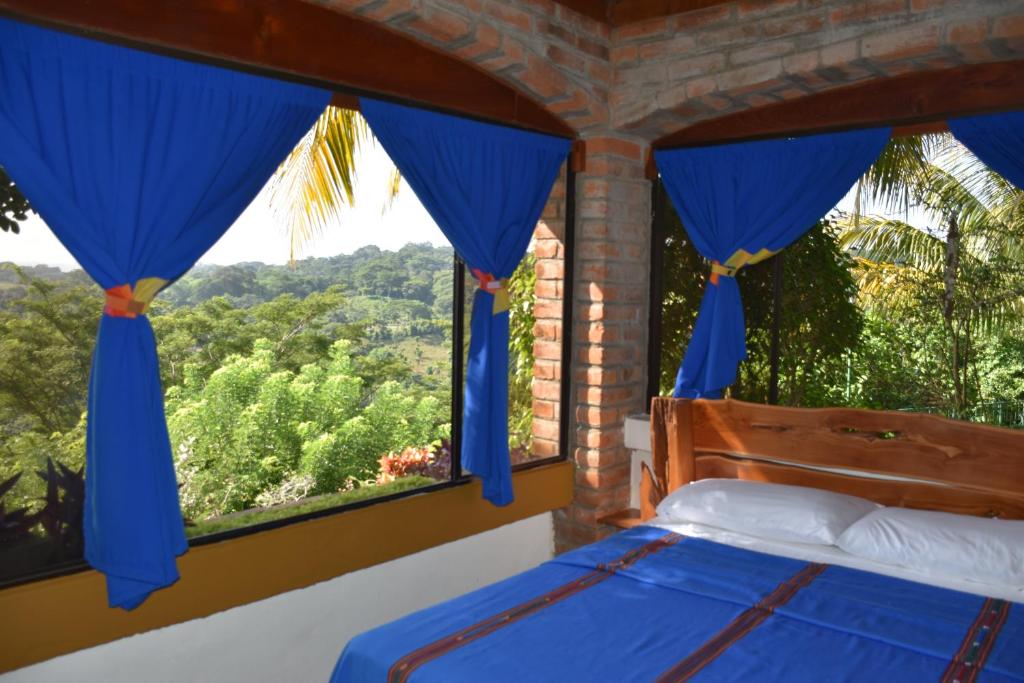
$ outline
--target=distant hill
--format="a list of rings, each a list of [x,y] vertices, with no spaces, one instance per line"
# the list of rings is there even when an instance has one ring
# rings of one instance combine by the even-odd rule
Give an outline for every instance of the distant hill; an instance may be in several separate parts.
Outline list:
[[[160,295],[160,299],[175,306],[193,306],[216,296],[227,296],[236,306],[249,307],[287,293],[302,298],[335,285],[341,285],[351,302],[358,306],[363,297],[371,299],[406,300],[411,304],[421,304],[426,310],[419,310],[414,317],[450,317],[452,300],[453,250],[449,247],[436,247],[426,243],[409,243],[397,251],[385,251],[375,246],[364,247],[352,253],[325,258],[310,258],[299,261],[293,266],[269,265],[257,262],[245,262],[227,266],[198,265]],[[22,266],[23,272],[31,278],[71,284],[87,284],[92,281],[80,270],[65,272],[54,266]],[[0,300],[21,297],[24,288],[16,273],[9,269],[0,268]]]

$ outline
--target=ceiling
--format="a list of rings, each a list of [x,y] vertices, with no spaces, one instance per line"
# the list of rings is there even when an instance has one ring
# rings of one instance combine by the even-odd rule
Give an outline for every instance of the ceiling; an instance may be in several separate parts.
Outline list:
[[[724,4],[731,0],[554,0],[558,3],[597,20],[616,26],[658,17],[700,9],[715,5]]]

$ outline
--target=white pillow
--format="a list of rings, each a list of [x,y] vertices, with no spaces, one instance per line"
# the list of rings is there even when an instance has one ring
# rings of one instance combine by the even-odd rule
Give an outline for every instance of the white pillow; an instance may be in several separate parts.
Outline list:
[[[864,517],[845,531],[837,542],[840,548],[853,555],[914,570],[928,575],[954,577],[977,582],[1024,588],[1024,522],[983,518],[942,512],[896,508],[883,508]]]
[[[671,522],[696,522],[767,539],[810,544],[831,545],[852,523],[881,506],[868,500],[818,489],[733,479],[704,479],[681,487],[664,498],[657,508],[658,516]]]

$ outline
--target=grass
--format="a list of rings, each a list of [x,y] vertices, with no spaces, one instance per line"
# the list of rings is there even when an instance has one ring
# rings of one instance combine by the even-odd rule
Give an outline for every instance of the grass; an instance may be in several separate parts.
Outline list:
[[[363,487],[350,491],[318,496],[291,503],[265,508],[260,508],[197,521],[192,525],[186,527],[186,536],[193,538],[291,517],[308,513],[436,484],[437,480],[421,476],[409,476],[386,484]]]

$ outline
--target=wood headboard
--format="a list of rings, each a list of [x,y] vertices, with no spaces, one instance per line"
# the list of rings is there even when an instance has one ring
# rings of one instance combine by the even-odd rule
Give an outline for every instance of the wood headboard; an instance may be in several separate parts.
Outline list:
[[[651,519],[657,504],[666,494],[687,483],[711,477],[737,478],[814,487],[859,496],[888,505],[1024,520],[1024,431],[968,423],[925,414],[841,408],[807,409],[754,404],[731,400],[691,400],[658,397],[652,400],[651,421],[652,467],[643,466],[641,481],[641,519]]]

